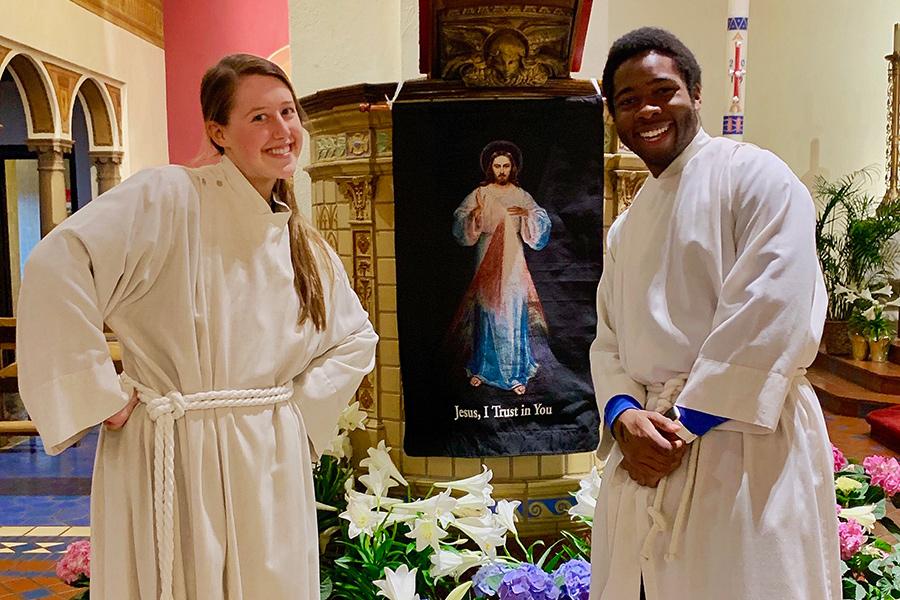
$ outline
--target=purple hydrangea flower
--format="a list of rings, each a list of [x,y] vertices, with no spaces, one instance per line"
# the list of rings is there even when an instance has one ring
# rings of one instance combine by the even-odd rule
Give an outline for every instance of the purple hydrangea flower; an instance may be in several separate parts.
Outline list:
[[[532,564],[526,563],[505,574],[498,589],[500,600],[560,600],[560,590],[553,582],[549,574]]]
[[[553,582],[561,589],[562,595],[559,600],[588,600],[590,588],[590,564],[582,559],[573,559],[563,564],[553,573],[552,578]]]
[[[488,563],[484,565],[477,571],[473,577],[474,588],[480,596],[491,597],[495,596],[502,580],[504,575],[514,568],[509,564],[497,561]]]

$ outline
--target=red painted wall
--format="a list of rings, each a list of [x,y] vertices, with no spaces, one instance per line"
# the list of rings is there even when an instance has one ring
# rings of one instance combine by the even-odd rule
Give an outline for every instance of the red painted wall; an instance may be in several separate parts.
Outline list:
[[[270,58],[290,74],[288,0],[163,0],[164,18],[167,113],[170,163],[193,165],[209,162],[212,150],[204,134],[199,98],[199,87],[203,73],[223,56],[231,53],[246,52]]]

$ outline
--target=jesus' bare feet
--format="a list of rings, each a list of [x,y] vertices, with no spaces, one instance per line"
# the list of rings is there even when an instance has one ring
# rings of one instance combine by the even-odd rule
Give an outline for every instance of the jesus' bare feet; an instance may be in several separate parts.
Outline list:
[[[523,395],[526,393],[526,389],[525,385],[519,384],[514,387],[513,390],[517,395]]]
[[[482,384],[482,380],[478,377],[473,375],[470,379],[470,385],[473,387],[478,387]]]

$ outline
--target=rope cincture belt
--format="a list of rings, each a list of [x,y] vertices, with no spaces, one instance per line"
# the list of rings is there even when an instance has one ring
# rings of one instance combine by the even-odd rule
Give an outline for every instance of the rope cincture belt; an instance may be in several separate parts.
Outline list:
[[[686,478],[672,527],[669,546],[664,556],[665,560],[669,562],[676,558],[680,541],[680,537],[684,529],[686,516],[691,503],[696,480],[698,459],[702,436],[696,438],[690,446]],[[652,522],[652,526],[645,539],[641,549],[641,558],[650,559],[653,543],[657,534],[665,532],[669,529],[668,519],[662,511],[662,506],[668,480],[667,476],[661,479],[655,492],[653,504],[646,508]],[[688,378],[688,374],[680,374],[668,380],[663,384],[654,384],[647,387],[648,393],[657,395],[657,403],[653,410],[660,413],[665,413],[674,405]],[[790,377],[794,379],[805,376],[806,368],[799,368]]]
[[[293,386],[282,386],[260,389],[208,391],[184,395],[177,391],[171,391],[163,395],[122,373],[120,378],[123,389],[130,395],[132,388],[137,390],[139,400],[146,405],[147,414],[154,423],[154,454],[153,493],[154,521],[157,544],[157,557],[160,581],[160,600],[173,600],[174,528],[174,502],[175,488],[174,465],[174,423],[188,411],[274,405],[289,400],[293,395]]]

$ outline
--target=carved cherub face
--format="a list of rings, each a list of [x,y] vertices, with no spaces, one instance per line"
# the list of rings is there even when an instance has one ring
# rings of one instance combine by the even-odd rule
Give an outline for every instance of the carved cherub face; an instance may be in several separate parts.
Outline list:
[[[525,43],[517,36],[511,33],[497,35],[491,44],[487,56],[488,65],[497,72],[501,79],[512,80],[523,68],[527,50]]]

